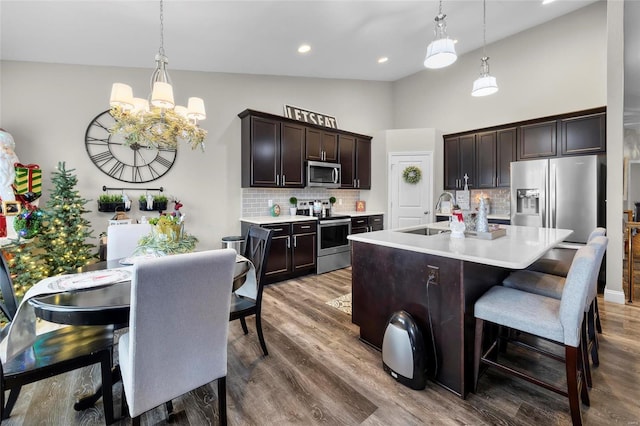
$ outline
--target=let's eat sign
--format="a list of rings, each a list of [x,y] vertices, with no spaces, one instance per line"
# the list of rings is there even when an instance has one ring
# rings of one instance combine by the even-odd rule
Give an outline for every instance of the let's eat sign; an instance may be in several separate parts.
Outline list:
[[[323,126],[330,128],[337,129],[337,122],[336,118],[328,115],[312,111],[289,105],[284,105],[284,113],[285,117],[312,124]]]

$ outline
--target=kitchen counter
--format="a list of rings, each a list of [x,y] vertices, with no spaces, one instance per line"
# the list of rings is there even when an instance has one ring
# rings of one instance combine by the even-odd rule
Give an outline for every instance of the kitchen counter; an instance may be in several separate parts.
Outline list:
[[[452,239],[449,233],[424,234],[429,229],[443,231],[448,222],[438,224],[421,225],[399,230],[386,230],[348,236],[352,243],[352,320],[360,329],[360,339],[375,347],[381,348],[388,319],[395,311],[404,310],[410,314],[423,332],[430,348],[430,335],[434,338],[435,351],[428,350],[427,368],[433,375],[435,370],[434,351],[438,361],[438,368],[433,380],[463,399],[474,386],[473,353],[475,334],[474,303],[490,288],[501,283],[513,269],[525,268],[548,250],[571,234],[571,230],[563,230],[505,225],[508,235],[492,240],[485,240],[469,237],[462,239]]]
[[[356,211],[348,211],[346,212],[336,212],[335,214],[343,215],[347,215],[353,217],[371,216],[376,215],[382,215],[386,213],[379,211],[354,212]]]
[[[348,236],[352,241],[378,245],[471,262],[511,269],[523,269],[527,267],[550,249],[568,237],[572,230],[502,225],[507,231],[507,235],[493,240],[487,240],[470,237],[462,239],[451,238],[449,233],[439,233],[432,235],[417,234],[421,229],[448,230],[448,222],[435,223],[393,230],[386,230]]]
[[[310,216],[298,215],[294,216],[288,215],[275,216],[277,217],[269,216],[247,217],[240,218],[240,221],[259,225],[273,223],[299,222],[303,221],[314,220],[319,219],[314,216]]]
[[[492,214],[488,214],[487,217],[488,219],[501,220],[509,221],[510,219],[510,214],[498,214],[494,213]],[[436,216],[443,217],[450,217],[453,215],[449,214],[441,213],[436,213]]]

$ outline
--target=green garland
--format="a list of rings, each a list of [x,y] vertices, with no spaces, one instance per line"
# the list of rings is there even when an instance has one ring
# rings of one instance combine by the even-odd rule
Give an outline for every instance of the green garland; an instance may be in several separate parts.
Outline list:
[[[403,177],[404,181],[410,184],[417,184],[421,179],[421,174],[422,176],[421,170],[417,167],[413,166],[409,166],[404,169],[403,173]]]
[[[158,148],[177,149],[178,140],[183,140],[190,144],[192,149],[199,147],[204,150],[204,141],[207,131],[199,127],[192,125],[187,119],[178,114],[173,110],[160,111],[159,109],[155,109],[143,116],[125,111],[119,107],[114,107],[109,111],[116,121],[111,130],[112,134],[119,133],[124,135],[126,144],[144,147],[152,146]]]

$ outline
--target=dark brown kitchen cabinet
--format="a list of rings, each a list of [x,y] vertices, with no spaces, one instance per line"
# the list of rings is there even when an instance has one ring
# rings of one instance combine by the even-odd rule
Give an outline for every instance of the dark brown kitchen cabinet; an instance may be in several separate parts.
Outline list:
[[[333,132],[327,132],[319,129],[306,127],[306,159],[312,161],[316,161],[337,162],[338,158],[338,135]]]
[[[307,222],[297,222],[292,224],[292,272],[296,273],[302,271],[308,271],[316,268],[317,250],[317,225],[316,221],[309,221]]]
[[[477,183],[476,188],[494,188],[496,185],[496,162],[497,158],[496,151],[496,140],[497,136],[495,131],[490,132],[478,133],[476,136],[476,156],[477,160],[476,169]]]
[[[561,155],[582,155],[602,153],[606,151],[606,113],[597,113],[595,114],[567,118],[559,120],[560,124],[561,144]]]
[[[557,153],[557,120],[550,120],[519,126],[518,160],[532,159],[548,157],[555,157]]]
[[[272,283],[314,271],[316,267],[317,251],[317,220],[309,220],[311,221],[274,223],[259,225],[265,228],[273,230],[271,247],[266,266],[265,278],[267,283]],[[246,222],[242,222],[242,232],[245,236],[250,227],[256,225]]]
[[[257,116],[245,115],[242,119],[242,187],[277,187],[300,188],[305,187],[304,176],[305,129],[300,125]]]
[[[510,168],[511,162],[516,161],[517,132],[517,128],[509,128],[505,129],[499,130],[496,133],[497,144],[496,171],[496,187],[510,187]]]
[[[465,174],[468,178],[467,183],[470,190],[476,188],[476,134],[460,136],[450,137],[445,137],[444,142],[444,188],[454,190],[463,189],[465,184]]]
[[[383,215],[372,215],[368,216],[357,216],[351,218],[351,234],[355,234],[376,231],[383,230]]]
[[[338,162],[342,164],[341,188],[371,189],[371,137],[341,130],[328,128],[262,112],[248,109],[238,114],[241,120],[241,187],[284,188],[301,188],[306,186],[305,161],[315,161]]]
[[[371,189],[371,138],[362,138],[349,135],[339,135],[339,162],[341,165],[341,188],[346,189]]]

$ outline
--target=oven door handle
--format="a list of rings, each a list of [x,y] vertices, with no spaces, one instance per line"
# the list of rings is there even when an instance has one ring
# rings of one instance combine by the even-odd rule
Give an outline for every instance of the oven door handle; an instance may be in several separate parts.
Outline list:
[[[347,224],[351,223],[351,218],[346,218],[348,219],[340,219],[323,221],[323,220],[320,221],[319,226],[324,227],[328,226],[337,225]]]

